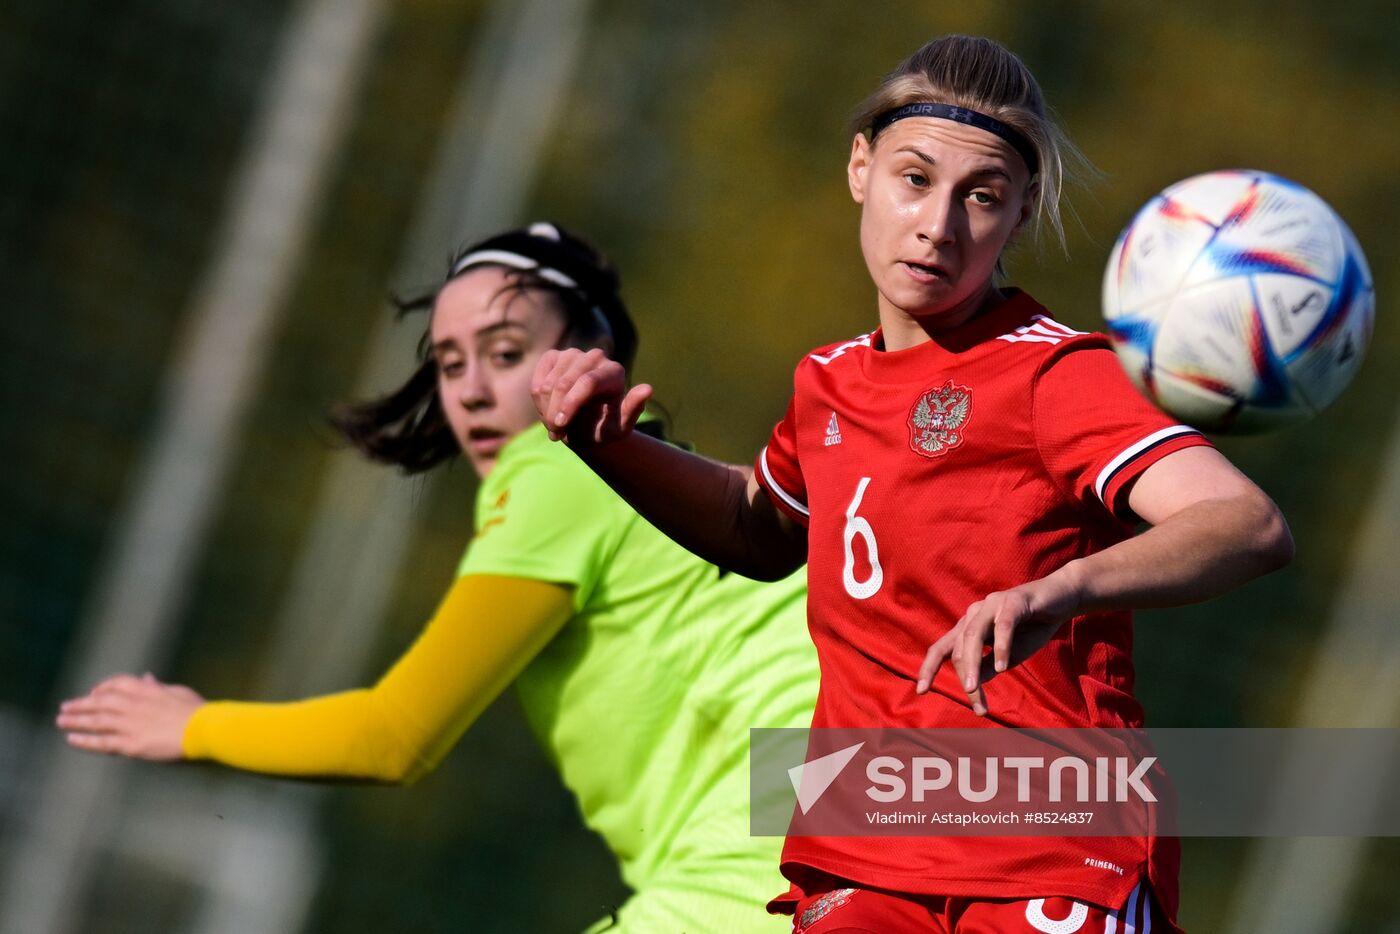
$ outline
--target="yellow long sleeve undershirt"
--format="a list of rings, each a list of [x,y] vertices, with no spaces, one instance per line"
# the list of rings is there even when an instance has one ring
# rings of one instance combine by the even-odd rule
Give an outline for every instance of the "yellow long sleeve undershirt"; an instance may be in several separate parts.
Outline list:
[[[185,758],[216,761],[240,769],[283,776],[362,779],[410,784],[431,770],[491,701],[507,687],[573,614],[572,588],[525,578],[469,575],[459,578],[417,640],[374,687],[285,703],[211,702],[199,707],[187,724],[182,743]]]

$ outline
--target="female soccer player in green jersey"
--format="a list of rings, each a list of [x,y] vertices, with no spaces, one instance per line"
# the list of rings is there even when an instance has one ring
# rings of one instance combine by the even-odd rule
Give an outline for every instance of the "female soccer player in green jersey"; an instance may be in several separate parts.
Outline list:
[[[749,836],[747,749],[749,727],[807,727],[818,683],[815,654],[804,626],[805,585],[800,575],[768,585],[725,573],[674,544],[636,514],[568,450],[550,443],[529,394],[531,375],[544,352],[559,347],[600,348],[630,367],[637,341],[610,265],[583,241],[547,223],[484,240],[460,253],[431,303],[429,354],[401,390],[373,403],[349,407],[336,416],[342,431],[369,457],[421,472],[462,451],[481,477],[474,538],[438,611],[406,654],[372,687],[290,703],[208,702],[188,687],[120,674],[62,705],[57,723],[79,749],[154,760],[202,759],[273,775],[411,782],[432,768],[494,697],[514,681],[530,724],[579,802],[584,819],[609,844],[634,895],[599,931],[770,931],[783,927],[761,908],[778,883],[779,839]]]

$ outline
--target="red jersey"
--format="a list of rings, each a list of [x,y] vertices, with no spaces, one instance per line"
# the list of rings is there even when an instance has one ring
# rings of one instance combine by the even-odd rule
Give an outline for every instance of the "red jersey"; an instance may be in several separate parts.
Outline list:
[[[1176,450],[1208,443],[1201,434],[1166,417],[1131,386],[1103,335],[1080,333],[1056,322],[1030,296],[1014,291],[1003,304],[934,339],[900,352],[882,352],[880,332],[812,352],[797,366],[792,403],[757,462],[758,479],[775,503],[808,530],[809,624],[822,669],[813,727],[1141,727],[1143,713],[1133,694],[1130,613],[1102,613],[1072,618],[1036,655],[984,685],[990,714],[975,716],[950,664],[942,665],[927,695],[913,690],[926,649],[987,594],[1029,582],[1131,536],[1137,521],[1126,504],[1128,484],[1154,462]],[[892,891],[978,898],[1071,897],[1106,906],[1120,905],[1145,874],[1170,915],[1175,917],[1177,844],[1170,839],[1086,837],[788,837],[783,856],[784,875],[799,881],[809,869]]]

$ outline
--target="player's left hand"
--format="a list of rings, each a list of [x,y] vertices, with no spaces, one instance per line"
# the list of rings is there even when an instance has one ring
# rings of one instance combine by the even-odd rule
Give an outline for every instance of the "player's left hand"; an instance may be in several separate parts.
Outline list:
[[[916,692],[921,694],[928,691],[940,666],[946,661],[951,663],[975,713],[981,717],[988,712],[983,683],[1028,658],[1048,642],[1060,625],[1075,614],[1079,605],[1079,589],[1068,566],[1053,574],[1009,590],[993,593],[971,605],[951,630],[931,645],[919,670]],[[984,646],[992,645],[992,653],[984,656]]]
[[[87,695],[62,702],[55,724],[65,732],[68,744],[86,751],[158,761],[175,761],[181,759],[183,734],[190,717],[205,702],[201,696],[186,686],[163,683],[148,673],[141,677],[125,674],[112,676],[99,683]]]
[[[576,449],[615,441],[631,433],[653,391],[649,384],[641,384],[628,388],[626,372],[620,363],[610,360],[599,348],[586,351],[571,348],[543,353],[532,377],[531,395],[552,441],[565,440]]]

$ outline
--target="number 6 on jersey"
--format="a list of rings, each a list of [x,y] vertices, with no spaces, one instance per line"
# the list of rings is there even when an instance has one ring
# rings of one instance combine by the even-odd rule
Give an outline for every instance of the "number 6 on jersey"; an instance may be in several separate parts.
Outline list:
[[[879,561],[877,545],[872,527],[866,519],[856,514],[871,478],[865,477],[860,480],[853,498],[845,512],[846,520],[843,530],[843,543],[845,560],[843,570],[843,582],[848,595],[859,600],[867,599],[878,592],[883,582],[883,572]],[[871,568],[869,577],[863,581],[858,581],[855,576],[855,557],[852,544],[857,535],[865,541]]]

